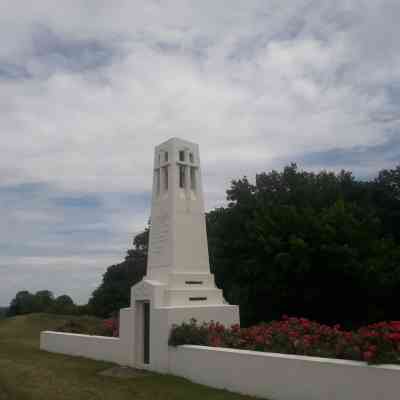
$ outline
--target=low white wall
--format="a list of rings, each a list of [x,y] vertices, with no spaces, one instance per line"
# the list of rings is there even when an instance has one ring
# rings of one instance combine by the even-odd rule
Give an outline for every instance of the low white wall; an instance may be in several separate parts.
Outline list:
[[[89,335],[77,334],[49,331],[42,331],[40,337],[40,348],[47,351],[75,356],[79,356],[97,360],[107,361],[121,364],[121,361],[124,359],[123,354],[123,350],[119,338]]]
[[[201,346],[180,346],[176,348],[169,347],[169,373],[184,377],[194,382],[217,388],[224,388],[230,391],[262,397],[275,400],[400,400],[400,366],[391,365],[381,366],[369,366],[365,363],[342,360],[240,350],[217,348]]]
[[[400,366],[391,365],[377,366],[369,366],[365,363],[342,360],[281,354],[198,346],[180,346],[176,348],[168,347],[168,368],[158,368],[157,363],[148,365],[148,368],[160,372],[166,372],[189,379],[194,382],[235,392],[257,396],[274,400],[400,400]],[[41,349],[52,352],[112,362],[123,365],[134,365],[131,350],[123,338],[117,338],[47,331],[41,333],[40,340]]]

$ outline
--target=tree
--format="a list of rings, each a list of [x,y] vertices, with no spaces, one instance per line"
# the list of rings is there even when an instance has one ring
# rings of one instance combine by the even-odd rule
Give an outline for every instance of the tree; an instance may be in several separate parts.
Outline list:
[[[7,311],[7,316],[12,316],[37,312],[46,312],[50,311],[54,301],[54,296],[52,292],[48,290],[37,291],[34,295],[28,291],[24,290],[17,293],[14,299],[11,300],[10,306]]]
[[[88,304],[95,315],[102,317],[107,317],[121,308],[128,306],[130,301],[130,290],[132,286],[140,281],[146,273],[147,256],[148,248],[149,229],[148,228],[134,237],[133,244],[133,248],[129,249],[123,262],[109,267],[103,277],[102,282],[98,288],[93,292]]]
[[[76,307],[71,297],[67,295],[64,294],[59,296],[54,300],[52,305],[51,310],[52,313],[61,314],[76,314]]]
[[[350,172],[343,171],[337,174],[324,171],[318,174],[298,170],[293,163],[281,172],[274,171],[257,175],[255,185],[250,184],[246,177],[233,182],[227,193],[228,207],[215,210],[207,214],[207,223],[211,265],[218,285],[223,288],[225,297],[232,303],[240,305],[242,323],[246,325],[278,318],[284,313],[313,318],[326,323],[340,322],[350,327],[382,319],[399,319],[395,305],[400,301],[400,250],[394,227],[389,225],[384,217],[390,212],[391,217],[399,210],[399,200],[393,185],[384,182],[393,182],[397,177],[397,173],[383,174],[378,183],[357,181]],[[385,202],[377,194],[378,190],[391,200]]]
[[[31,313],[35,311],[35,296],[28,291],[24,290],[23,291],[19,291],[11,302],[9,307],[7,311],[7,316],[12,316]]]
[[[400,165],[394,169],[388,170],[382,170],[372,184],[374,201],[378,208],[378,212],[382,220],[386,230],[396,241],[400,241]]]
[[[34,312],[44,312],[48,311],[51,307],[54,301],[54,296],[52,292],[48,290],[40,290],[42,291],[37,291],[34,296]]]

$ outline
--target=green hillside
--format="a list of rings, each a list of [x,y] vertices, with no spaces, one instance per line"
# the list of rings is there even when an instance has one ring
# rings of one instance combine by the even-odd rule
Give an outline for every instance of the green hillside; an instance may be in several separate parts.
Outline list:
[[[242,400],[251,398],[213,389],[191,383],[183,379],[166,375],[150,374],[134,378],[125,379],[98,375],[98,373],[112,366],[112,364],[44,352],[39,350],[39,335],[42,330],[53,329],[63,324],[70,319],[81,320],[85,317],[68,317],[44,314],[33,314],[0,320],[0,400],[109,400],[133,400],[158,400],[189,399]]]

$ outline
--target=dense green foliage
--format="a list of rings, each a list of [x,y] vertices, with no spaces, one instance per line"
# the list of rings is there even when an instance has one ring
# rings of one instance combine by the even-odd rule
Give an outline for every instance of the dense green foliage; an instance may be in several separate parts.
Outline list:
[[[386,319],[399,319],[400,281],[400,166],[394,170],[382,171],[376,180],[367,182],[356,180],[349,172],[333,173],[323,172],[316,174],[298,170],[296,164],[285,168],[283,172],[274,171],[257,175],[254,186],[245,178],[233,182],[228,192],[229,207],[214,210],[208,214],[208,233],[211,262],[218,286],[223,288],[225,296],[229,302],[240,305],[242,324],[247,325],[279,318],[283,314],[302,316],[330,324],[341,323],[348,327],[352,327]]]
[[[34,295],[28,291],[24,290],[17,293],[15,297],[11,302],[9,307],[5,313],[8,317],[39,312],[44,312],[62,314],[82,314],[87,313],[87,307],[75,305],[72,299],[67,295],[62,295],[55,298],[51,291],[45,290],[38,291]]]
[[[114,265],[109,267],[103,276],[102,282],[98,288],[94,291],[89,301],[89,306],[93,314],[100,317],[108,317],[121,308],[128,306],[130,301],[130,291],[131,287],[142,279],[146,272],[147,256],[149,229],[146,230],[134,237],[133,248],[128,250],[125,259],[122,263]]]
[[[0,319],[3,318],[5,318],[7,313],[8,308],[6,307],[0,307]]]

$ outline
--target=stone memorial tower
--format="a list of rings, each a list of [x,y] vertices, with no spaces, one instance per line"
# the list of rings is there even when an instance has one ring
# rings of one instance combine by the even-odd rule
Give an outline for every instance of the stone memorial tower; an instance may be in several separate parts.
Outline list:
[[[167,287],[166,292],[165,305],[177,305],[210,304],[223,303],[221,291],[215,288],[210,270],[206,230],[198,148],[196,144],[174,138],[156,147],[154,161],[154,173],[149,251],[147,271],[147,279],[164,283]]]
[[[168,337],[172,325],[195,318],[200,322],[213,320],[229,325],[239,322],[239,311],[237,306],[227,304],[222,295],[222,291],[215,286],[214,279],[210,271],[203,198],[199,151],[197,144],[173,137],[155,148],[154,161],[151,221],[147,274],[142,281],[132,287],[131,308],[120,311],[135,310],[134,324],[135,328],[135,365],[159,371],[167,370],[168,362]]]
[[[213,320],[228,326],[239,322],[239,310],[237,306],[227,304],[223,298],[221,290],[215,287],[213,276],[210,272],[201,177],[199,152],[196,144],[173,137],[155,148],[150,237],[147,274],[142,281],[131,288],[131,307],[121,309],[119,316],[119,337],[115,338],[46,331],[41,333],[41,349],[66,354],[82,356],[162,372],[168,372],[172,349],[167,345],[172,325],[187,322],[194,318],[200,323]]]

